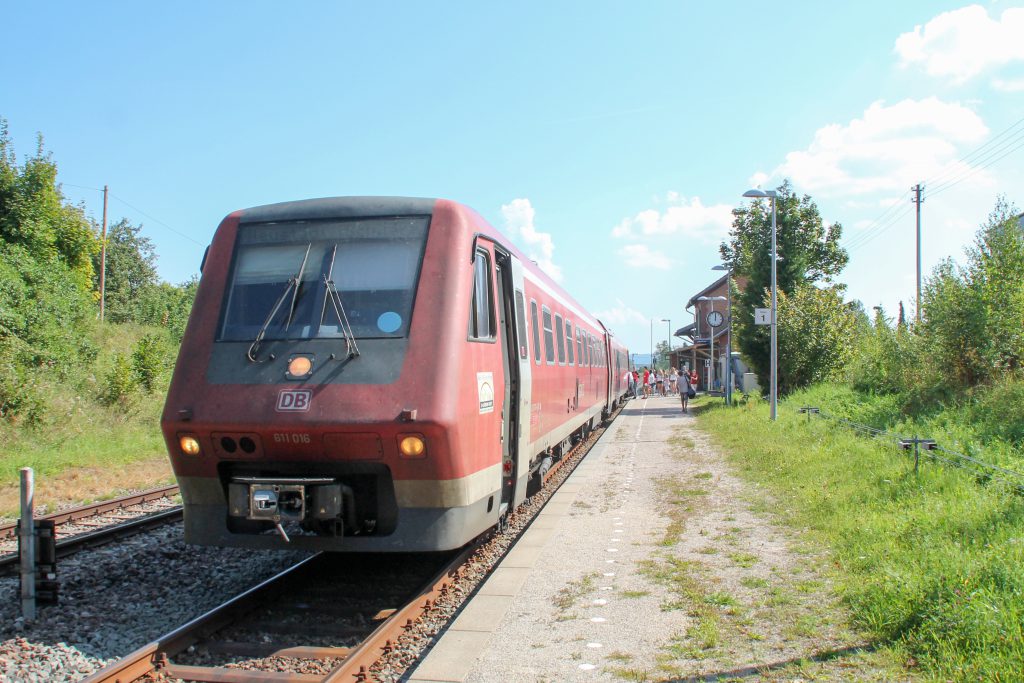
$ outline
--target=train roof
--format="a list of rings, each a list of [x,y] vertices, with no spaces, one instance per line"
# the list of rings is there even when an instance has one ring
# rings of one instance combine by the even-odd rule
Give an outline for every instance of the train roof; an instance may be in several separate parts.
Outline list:
[[[310,199],[271,204],[245,209],[239,212],[240,223],[258,223],[290,220],[318,219],[328,216],[333,218],[377,216],[431,215],[438,200],[433,198],[391,197],[373,196],[356,196]]]

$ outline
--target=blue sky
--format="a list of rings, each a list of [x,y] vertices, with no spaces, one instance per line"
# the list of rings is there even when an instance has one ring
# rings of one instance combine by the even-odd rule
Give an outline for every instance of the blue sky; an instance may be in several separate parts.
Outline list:
[[[19,158],[32,151],[39,131],[59,166],[65,194],[99,219],[103,184],[111,187],[111,218],[138,222],[157,247],[161,277],[179,283],[197,271],[204,248],[222,216],[238,208],[301,198],[346,195],[438,196],[467,203],[510,236],[637,352],[646,352],[654,339],[693,320],[684,302],[714,279],[719,247],[743,192],[756,183],[771,188],[788,176],[798,192],[812,195],[827,220],[842,222],[852,261],[841,277],[851,297],[894,313],[900,300],[912,305],[915,273],[914,217],[908,188],[926,182],[922,225],[925,274],[944,256],[959,258],[1000,194],[1022,207],[1024,198],[1024,2],[867,2],[855,3],[686,3],[680,2],[376,3],[10,3],[4,9],[6,68],[0,72],[0,116],[7,119]]]

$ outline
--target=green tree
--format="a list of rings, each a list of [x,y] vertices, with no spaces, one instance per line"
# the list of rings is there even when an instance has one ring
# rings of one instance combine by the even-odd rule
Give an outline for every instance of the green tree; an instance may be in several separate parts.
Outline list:
[[[769,326],[753,325],[754,308],[763,306],[770,299],[772,214],[770,203],[759,200],[733,211],[734,219],[728,240],[720,245],[720,254],[736,276],[746,278],[746,288],[733,297],[733,315],[737,346],[756,373],[762,387],[768,387],[770,370]],[[843,228],[838,222],[826,227],[815,203],[809,196],[797,197],[787,179],[777,190],[776,205],[777,245],[780,259],[777,263],[777,291],[793,296],[801,287],[819,284],[831,284],[848,262],[848,254],[839,244]],[[799,351],[783,346],[780,341],[780,358],[786,353]],[[791,387],[780,381],[780,390],[784,391]],[[843,289],[837,285],[836,296]]]
[[[852,356],[857,320],[854,310],[844,302],[836,288],[821,288],[808,284],[797,285],[791,295],[781,291],[778,296],[778,341],[780,350],[778,364],[780,391],[789,391],[834,378],[840,374]]]
[[[917,330],[932,362],[947,381],[961,388],[997,381],[1008,373],[1021,372],[1024,355],[1024,233],[1013,206],[1000,197],[988,219],[977,232],[973,246],[968,250],[966,264],[960,268],[949,258],[938,265],[922,291],[922,320]]]
[[[655,347],[655,357],[654,367],[664,370],[668,370],[671,349],[667,341],[657,341]]]
[[[0,238],[5,244],[22,246],[33,259],[42,263],[60,262],[68,269],[70,278],[83,291],[90,291],[93,272],[92,255],[98,251],[99,244],[82,207],[67,204],[56,181],[57,168],[50,154],[44,151],[42,136],[38,138],[36,152],[19,167],[10,141],[7,122],[0,117]]]
[[[125,218],[110,226],[107,235],[105,296],[106,317],[110,322],[119,323],[133,321],[142,323],[142,295],[149,288],[157,286],[156,257],[155,250],[150,239],[140,234],[142,226],[134,226]],[[97,275],[95,286],[99,289],[98,274],[100,270],[100,254],[94,257],[94,264]]]
[[[177,344],[182,339],[198,285],[198,277],[194,276],[189,280],[176,286],[163,282],[143,288],[138,307],[139,321],[145,324],[159,326],[167,328],[173,341]]]

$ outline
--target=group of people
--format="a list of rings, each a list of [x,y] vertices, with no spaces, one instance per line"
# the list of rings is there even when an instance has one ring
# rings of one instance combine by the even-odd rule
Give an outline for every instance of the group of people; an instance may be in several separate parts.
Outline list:
[[[668,372],[658,369],[650,370],[646,366],[641,370],[627,371],[625,378],[634,398],[658,396],[680,395],[683,411],[687,406],[687,402],[697,385],[698,377],[696,370],[689,372],[685,369],[679,370],[672,366]]]

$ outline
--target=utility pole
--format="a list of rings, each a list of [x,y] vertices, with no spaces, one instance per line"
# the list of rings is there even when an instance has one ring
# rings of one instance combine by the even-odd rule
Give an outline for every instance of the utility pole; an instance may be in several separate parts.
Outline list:
[[[100,284],[100,320],[102,323],[104,319],[105,303],[105,278],[106,242],[107,220],[108,194],[108,187],[106,184],[103,189],[103,212],[101,242],[101,261]]]
[[[916,203],[916,256],[917,266],[916,271],[917,275],[916,282],[916,321],[920,324],[921,316],[921,283],[922,279],[921,266],[921,205],[924,200],[922,196],[923,186],[919,183],[911,189],[916,193],[911,202]]]

